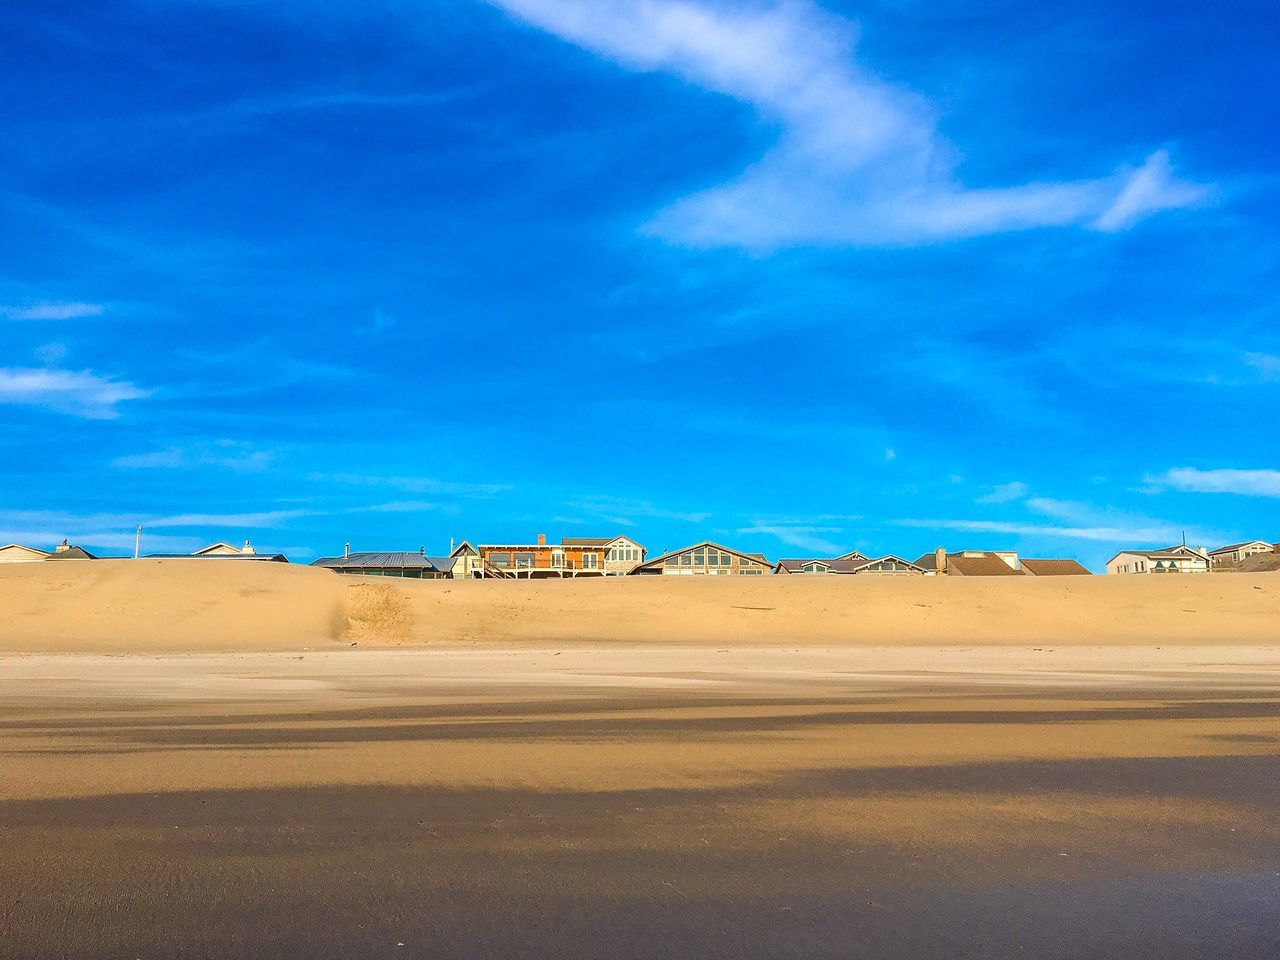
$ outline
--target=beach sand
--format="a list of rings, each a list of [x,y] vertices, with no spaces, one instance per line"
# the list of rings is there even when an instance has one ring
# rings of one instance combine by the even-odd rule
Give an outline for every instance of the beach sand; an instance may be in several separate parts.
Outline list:
[[[851,633],[839,644],[788,633],[785,645],[752,631],[735,645],[702,618],[716,607],[841,604],[848,586],[765,588],[769,602],[740,604],[737,589],[676,584],[660,630],[621,622],[661,595],[662,581],[606,594],[606,584],[395,584],[403,605],[380,638],[367,618],[348,636],[326,619],[357,585],[294,570],[253,581],[278,599],[330,611],[311,620],[272,619],[269,637],[240,622],[234,645],[198,617],[135,634],[97,627],[95,606],[115,592],[133,593],[132,617],[149,616],[124,570],[114,586],[59,588],[82,598],[61,612],[34,574],[0,574],[0,609],[42,610],[45,623],[74,619],[85,632],[65,650],[10,615],[0,635],[0,957],[982,957],[1270,957],[1280,954],[1280,650],[1275,641],[1276,589],[1262,583],[1161,586],[1226,628],[1193,635],[1152,607],[1148,630],[1105,628],[1050,643],[1068,614],[1057,611],[1022,626],[1035,643],[1001,641],[1012,620],[977,644],[963,625],[927,641],[905,617],[902,635]],[[571,610],[558,625],[529,626],[577,596],[628,598],[593,643]],[[259,593],[222,569],[230,587],[187,586],[191,605],[217,598],[219,630]],[[930,596],[957,616],[994,596],[984,583],[963,594],[951,580]],[[1114,590],[1111,610],[1140,609],[1150,598],[1143,587]],[[509,626],[482,639],[461,634],[480,615]],[[472,587],[433,627],[424,610]],[[485,590],[518,587],[501,596],[510,607],[485,613]],[[563,643],[513,634],[559,629]],[[162,602],[182,606],[171,579]]]

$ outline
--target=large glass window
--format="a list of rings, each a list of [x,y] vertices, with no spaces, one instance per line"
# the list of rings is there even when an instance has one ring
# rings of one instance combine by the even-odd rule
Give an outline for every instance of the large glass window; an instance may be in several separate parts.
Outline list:
[[[535,557],[534,553],[528,552],[514,553],[514,560],[516,568],[530,568],[534,566],[534,561]]]
[[[682,561],[679,555],[668,557],[664,560],[664,566],[676,566]]]
[[[583,569],[597,569],[598,567],[599,554],[589,552],[582,555],[582,565]]]
[[[488,558],[490,563],[496,567],[507,567],[511,565],[511,553],[491,553]]]
[[[565,565],[565,555],[563,551],[552,551],[551,558],[551,564],[554,569],[563,569]]]

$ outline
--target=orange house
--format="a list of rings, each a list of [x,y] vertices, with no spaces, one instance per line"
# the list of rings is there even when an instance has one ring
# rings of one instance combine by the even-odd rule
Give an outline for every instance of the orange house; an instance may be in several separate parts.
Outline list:
[[[609,543],[576,543],[549,545],[545,534],[539,534],[536,544],[513,544],[479,545],[478,549],[485,565],[517,578],[557,578],[587,576],[604,576]]]

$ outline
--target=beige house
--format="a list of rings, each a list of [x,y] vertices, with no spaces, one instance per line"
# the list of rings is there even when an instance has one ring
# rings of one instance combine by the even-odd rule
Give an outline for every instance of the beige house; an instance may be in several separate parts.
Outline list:
[[[622,576],[630,574],[634,569],[645,561],[646,548],[626,536],[618,536],[613,538],[564,538],[561,542],[562,546],[591,547],[602,547],[606,549],[604,564],[605,576]]]
[[[247,538],[242,549],[225,542],[217,542],[194,552],[191,556],[221,556],[244,555],[254,555],[255,551]]]
[[[452,579],[472,579],[481,577],[482,563],[480,553],[470,542],[465,540],[450,552],[450,558],[454,560]]]
[[[747,554],[707,541],[703,542],[668,553],[636,566],[632,571],[632,575],[762,575],[770,572],[772,566],[762,554]]]
[[[1153,551],[1127,550],[1117,553],[1106,565],[1108,575],[1136,575],[1178,573],[1208,573],[1210,569],[1209,555],[1201,548],[1194,548],[1181,545]]]
[[[1251,556],[1259,554],[1271,553],[1275,551],[1275,545],[1267,541],[1255,540],[1223,546],[1208,553],[1211,567],[1215,567],[1239,563]]]
[[[39,549],[13,543],[0,546],[0,563],[13,563],[43,561],[51,555],[47,552]]]

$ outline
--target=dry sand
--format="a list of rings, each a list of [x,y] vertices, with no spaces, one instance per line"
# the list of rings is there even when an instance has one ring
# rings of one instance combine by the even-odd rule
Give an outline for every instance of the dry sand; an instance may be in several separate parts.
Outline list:
[[[293,649],[352,641],[369,644],[643,644],[664,643],[802,645],[997,645],[1273,643],[1280,641],[1280,577],[1274,574],[1111,578],[872,578],[868,577],[612,578],[608,580],[452,582],[343,578],[325,570],[258,562],[194,560],[15,563],[0,567],[0,652],[98,652],[135,653]]]
[[[0,958],[201,957],[486,957],[1271,958],[1280,952],[1280,646],[1276,642],[1277,581],[1246,577],[1040,584],[955,581],[794,584],[645,581],[563,584],[349,583],[325,572],[191,562],[46,574],[0,572],[4,649],[0,661]],[[357,648],[333,626],[350,590]],[[591,608],[618,612],[589,630]],[[928,602],[930,618],[900,608]]]

